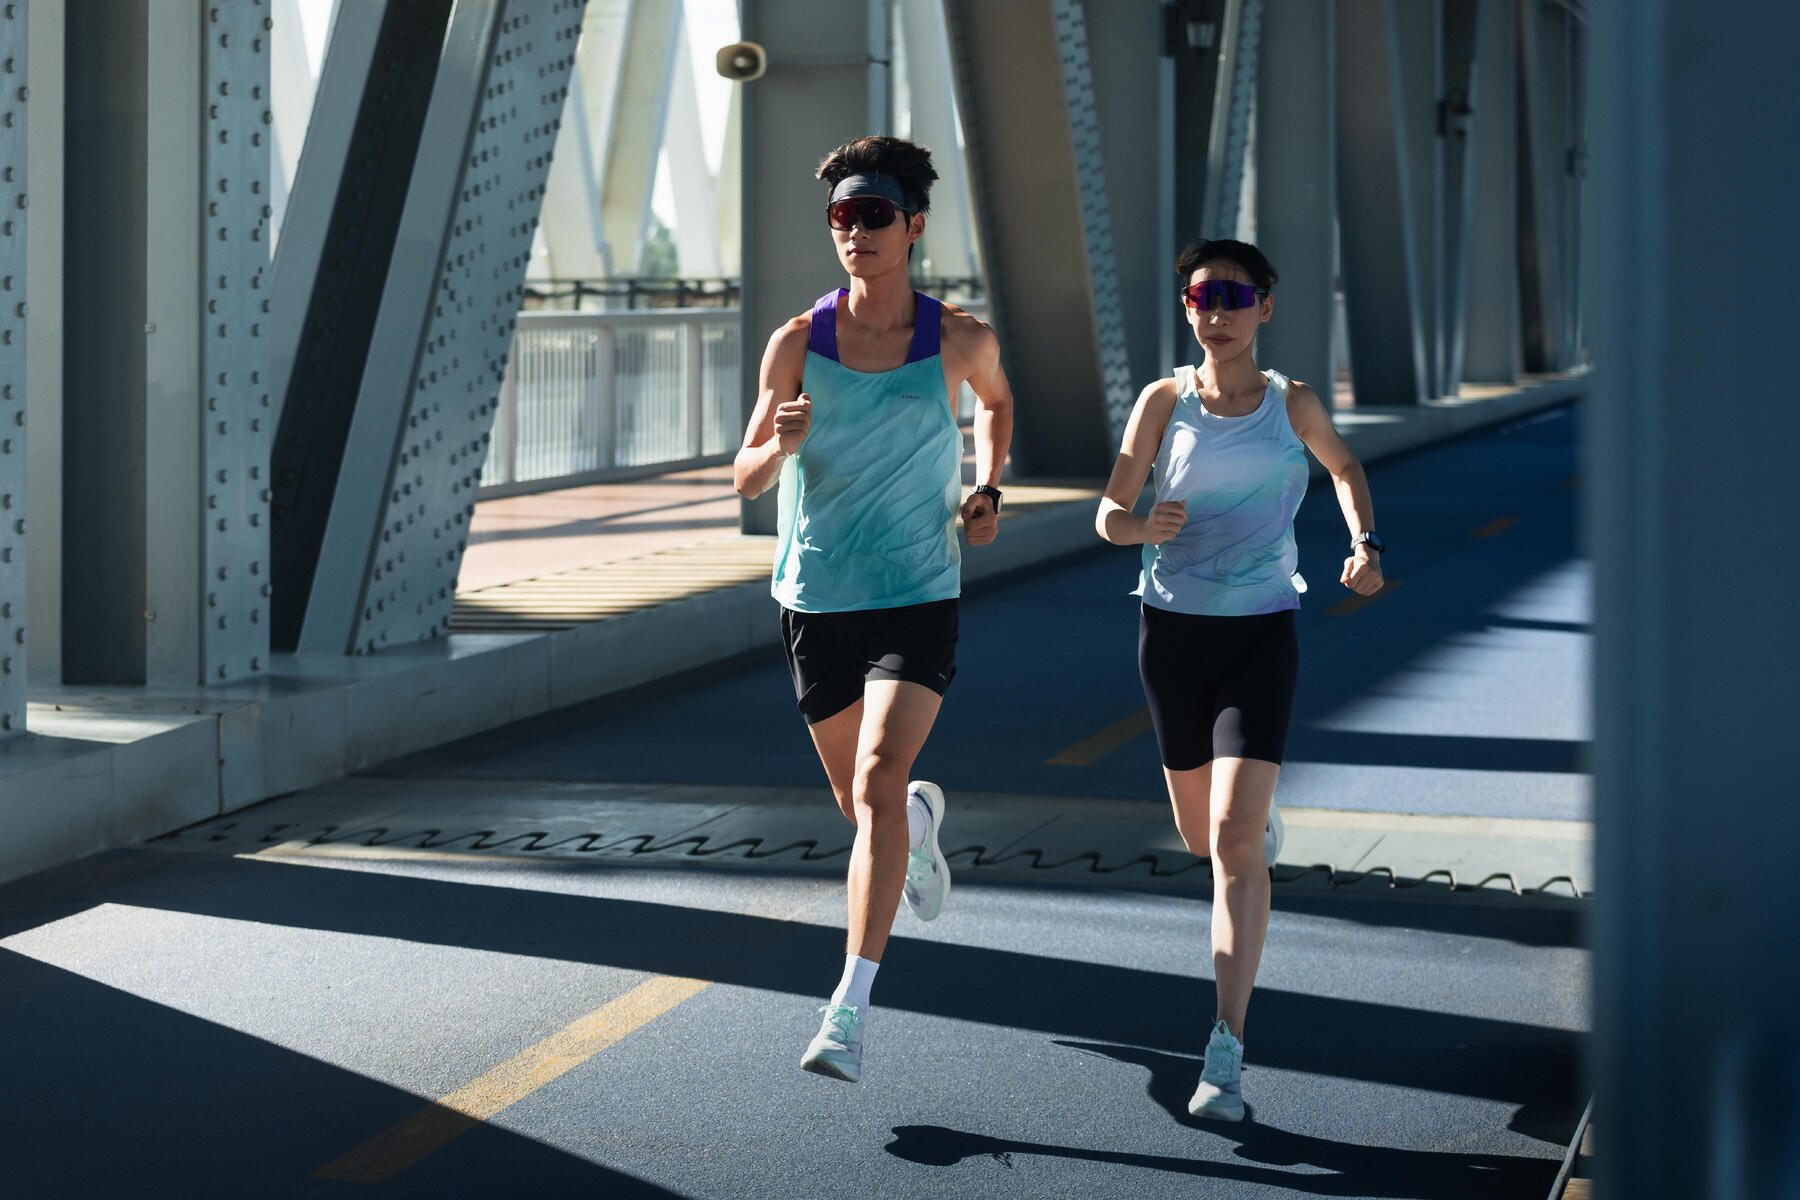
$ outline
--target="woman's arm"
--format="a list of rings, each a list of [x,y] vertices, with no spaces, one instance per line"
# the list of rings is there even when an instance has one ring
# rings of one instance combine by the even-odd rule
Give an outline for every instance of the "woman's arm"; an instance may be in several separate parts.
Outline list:
[[[790,320],[770,337],[759,371],[759,395],[741,447],[734,460],[734,485],[738,494],[749,500],[761,495],[777,478],[782,460],[798,450],[810,426],[811,400],[800,391],[810,324],[810,314]]]
[[[1287,398],[1288,416],[1296,433],[1330,474],[1353,543],[1364,532],[1373,532],[1372,501],[1364,469],[1332,423],[1317,393],[1309,385],[1291,382]],[[1363,542],[1346,559],[1339,581],[1359,595],[1374,595],[1383,585],[1379,553]]]
[[[1145,517],[1137,517],[1131,512],[1148,478],[1176,400],[1176,386],[1173,378],[1162,378],[1148,385],[1140,394],[1127,425],[1117,459],[1101,499],[1096,516],[1096,530],[1102,538],[1116,545],[1150,544],[1159,545],[1178,533],[1185,520],[1185,501],[1157,503]]]

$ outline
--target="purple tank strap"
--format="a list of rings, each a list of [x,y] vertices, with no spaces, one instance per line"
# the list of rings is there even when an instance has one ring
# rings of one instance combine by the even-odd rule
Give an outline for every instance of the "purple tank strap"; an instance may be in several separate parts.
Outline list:
[[[907,359],[908,363],[916,362],[938,355],[941,350],[941,303],[935,299],[920,293],[916,293],[917,305],[915,321],[915,333]]]
[[[809,336],[809,350],[832,361],[838,361],[836,326],[837,307],[841,296],[848,294],[846,289],[839,288],[827,293],[813,305]]]

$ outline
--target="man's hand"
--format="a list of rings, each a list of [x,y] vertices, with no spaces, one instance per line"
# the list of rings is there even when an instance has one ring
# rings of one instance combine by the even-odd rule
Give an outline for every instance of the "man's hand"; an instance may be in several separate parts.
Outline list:
[[[997,532],[998,520],[991,497],[978,493],[971,494],[961,507],[960,514],[963,521],[968,544],[972,546],[987,545],[994,540]]]
[[[1144,543],[1151,545],[1160,545],[1177,535],[1186,522],[1185,500],[1156,503],[1144,520]]]
[[[1357,548],[1350,557],[1345,560],[1340,582],[1358,595],[1371,596],[1380,591],[1384,583],[1378,555],[1365,545]]]
[[[809,430],[812,404],[806,393],[800,393],[795,399],[781,403],[776,409],[774,421],[775,429],[782,455],[790,455],[797,453]]]

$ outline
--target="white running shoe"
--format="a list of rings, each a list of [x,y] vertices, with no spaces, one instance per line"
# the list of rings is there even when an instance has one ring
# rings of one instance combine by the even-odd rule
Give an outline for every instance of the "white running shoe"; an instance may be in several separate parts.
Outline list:
[[[1205,1052],[1203,1069],[1198,1086],[1187,1108],[1192,1116],[1235,1121],[1241,1121],[1245,1113],[1241,1088],[1242,1044],[1230,1034],[1225,1022],[1221,1020],[1215,1025]]]
[[[939,835],[945,808],[945,796],[937,784],[915,780],[908,785],[908,803],[918,802],[928,815],[925,839],[920,847],[910,851],[903,894],[907,904],[921,921],[930,921],[937,917],[951,890],[950,871],[939,845]]]
[[[862,1019],[856,1007],[839,1004],[827,1004],[819,1008],[825,1015],[818,1033],[809,1044],[801,1062],[802,1070],[853,1083],[860,1081],[863,1048],[862,1037]]]
[[[1265,835],[1266,862],[1269,867],[1276,865],[1285,839],[1285,827],[1276,804],[1271,801]]]

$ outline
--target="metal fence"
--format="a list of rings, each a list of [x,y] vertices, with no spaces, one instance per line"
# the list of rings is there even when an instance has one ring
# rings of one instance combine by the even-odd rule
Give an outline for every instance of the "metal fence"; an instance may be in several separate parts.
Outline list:
[[[638,312],[520,313],[496,414],[493,441],[481,481],[485,496],[521,492],[679,469],[719,461],[736,448],[739,436],[739,309],[689,309]]]
[[[640,311],[520,313],[500,393],[490,452],[481,477],[481,496],[491,497],[645,476],[727,461],[742,438],[739,308],[691,308]],[[975,397],[965,383],[956,401],[959,421],[972,419]],[[980,315],[985,305],[967,302],[962,306]]]

